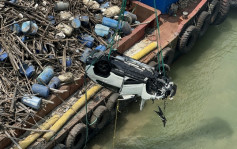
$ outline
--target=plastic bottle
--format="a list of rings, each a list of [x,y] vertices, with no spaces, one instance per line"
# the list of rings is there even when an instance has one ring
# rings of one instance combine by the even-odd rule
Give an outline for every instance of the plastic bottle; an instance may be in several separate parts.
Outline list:
[[[49,81],[53,78],[54,74],[54,72],[53,67],[49,66],[47,66],[43,71],[36,79],[39,84],[44,84],[42,85],[47,84],[48,84]]]
[[[125,10],[124,15],[131,16],[132,20],[132,24],[133,23],[137,20],[137,16],[134,14],[128,11],[126,11]]]
[[[22,99],[21,100],[22,103],[34,109],[38,110],[40,107],[42,100],[41,98],[35,96],[29,95],[24,95]]]
[[[32,88],[33,93],[45,98],[47,98],[48,97],[50,92],[48,87],[47,87],[43,85],[38,84],[34,84],[33,83]]]

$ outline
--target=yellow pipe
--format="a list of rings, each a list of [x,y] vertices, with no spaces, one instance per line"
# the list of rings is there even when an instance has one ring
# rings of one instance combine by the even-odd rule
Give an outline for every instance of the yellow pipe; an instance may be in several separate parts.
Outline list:
[[[140,59],[152,51],[156,48],[157,48],[157,42],[153,42],[146,47],[131,57],[134,59],[139,60]]]
[[[31,134],[23,140],[19,142],[20,147],[23,149],[27,148],[31,143],[32,143],[44,133],[42,132],[35,132]],[[55,115],[53,116],[44,123],[38,127],[42,130],[46,130],[50,128],[60,117],[59,115]],[[17,149],[17,147],[13,148],[16,149]]]
[[[83,106],[84,106],[84,105],[86,101],[86,99],[88,100],[98,92],[102,87],[100,85],[96,85],[94,86],[87,91],[87,99],[85,95],[82,96],[68,111],[62,115],[62,117],[48,130],[52,130],[52,132],[50,132],[46,133],[43,137],[46,141],[48,141],[54,136],[56,132],[60,130],[61,126],[62,128],[63,126],[75,113],[79,109]]]
[[[60,130],[63,126],[75,113],[75,112],[83,106],[84,106],[86,98],[85,99],[85,95],[84,95],[64,114],[63,115],[63,116],[49,129],[53,131],[51,132],[46,133],[43,137],[46,141],[48,141],[54,136],[56,132]],[[157,42],[153,42],[146,47],[131,57],[134,59],[138,60],[146,55],[156,48],[157,48]],[[87,92],[87,100],[89,100],[93,95],[94,97],[95,93],[99,91],[102,87],[98,85],[94,86],[90,89]]]

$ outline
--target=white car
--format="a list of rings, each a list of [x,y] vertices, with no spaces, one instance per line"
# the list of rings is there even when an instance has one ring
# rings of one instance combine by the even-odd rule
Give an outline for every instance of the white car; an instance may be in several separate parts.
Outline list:
[[[146,100],[155,99],[165,99],[168,97],[172,98],[175,95],[177,87],[173,82],[170,82],[169,78],[163,72],[163,66],[159,68],[152,67],[146,64],[140,62],[129,57],[123,56],[112,56],[108,57],[108,55],[100,52],[88,56],[86,64],[86,72],[88,77],[95,82],[111,90],[120,94],[124,100],[128,99],[124,96],[131,95],[136,95],[141,97],[142,99],[140,106],[141,111]],[[165,68],[169,68],[165,64]]]

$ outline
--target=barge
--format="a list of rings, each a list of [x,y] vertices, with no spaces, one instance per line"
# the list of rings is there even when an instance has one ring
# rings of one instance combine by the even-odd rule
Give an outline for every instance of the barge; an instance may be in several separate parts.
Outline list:
[[[124,37],[119,43],[117,51],[121,53],[129,52],[130,48],[136,43],[145,40],[150,40],[149,45],[143,49],[137,49],[129,56],[144,63],[148,63],[152,65],[156,64],[157,54],[162,50],[165,63],[172,64],[175,54],[180,53],[184,54],[191,51],[192,48],[195,44],[196,40],[204,35],[210,24],[216,25],[224,21],[228,13],[230,5],[230,0],[196,0],[186,8],[180,9],[172,15],[167,14],[163,14],[157,9],[160,27],[160,38],[158,46],[155,41],[157,40],[155,29],[149,36],[145,35],[148,28],[156,28],[156,17],[154,8],[137,1],[133,1],[131,8],[135,8],[134,13],[142,23],[134,29],[130,35]],[[91,123],[94,122],[88,129],[89,134],[88,138],[91,138],[110,122],[114,119],[116,110],[116,103],[118,95],[98,85],[88,83],[90,88],[86,91],[88,96],[83,95],[66,111],[60,114],[55,114],[50,112],[57,110],[58,106],[63,105],[76,93],[84,89],[85,78],[82,74],[75,82],[68,85],[61,86],[59,90],[67,91],[56,95],[51,95],[50,99],[54,104],[48,104],[44,109],[40,109],[35,117],[27,120],[30,123],[35,123],[42,119],[39,117],[50,118],[39,127],[43,130],[53,130],[53,132],[35,132],[31,134],[25,133],[25,131],[17,129],[15,132],[22,140],[17,143],[23,148],[37,148],[64,148],[64,143],[67,148],[82,148],[86,140],[86,119],[89,119]],[[12,142],[8,137],[4,137],[0,136],[0,147],[5,148],[10,146]],[[24,127],[29,128],[30,124]],[[41,135],[42,137],[38,139]]]

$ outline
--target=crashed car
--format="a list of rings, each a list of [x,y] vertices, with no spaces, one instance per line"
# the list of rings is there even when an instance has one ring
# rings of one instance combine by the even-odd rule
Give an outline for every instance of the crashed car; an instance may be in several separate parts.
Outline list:
[[[136,95],[142,98],[140,106],[141,111],[146,100],[150,100],[171,98],[175,95],[177,87],[173,82],[171,82],[167,75],[169,68],[166,64],[164,68],[163,64],[159,69],[158,66],[156,68],[140,62],[129,57],[121,55],[107,57],[109,55],[102,52],[95,52],[87,57],[86,64],[86,74],[90,79],[99,84],[111,90],[120,94],[125,101],[127,95]]]

